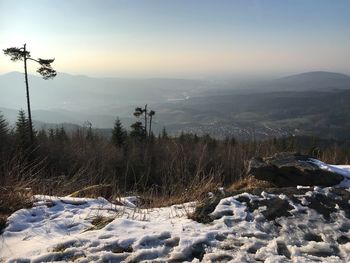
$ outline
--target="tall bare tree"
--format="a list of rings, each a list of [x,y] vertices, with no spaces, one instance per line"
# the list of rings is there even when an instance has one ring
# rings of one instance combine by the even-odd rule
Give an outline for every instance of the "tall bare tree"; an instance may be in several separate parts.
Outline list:
[[[149,118],[149,136],[153,135],[152,134],[152,121],[154,114],[155,116],[155,112],[154,110],[150,110],[148,114]]]
[[[27,61],[30,60],[36,62],[41,66],[36,70],[45,80],[53,78],[57,75],[56,70],[52,69],[51,65],[54,61],[54,59],[40,59],[42,58],[35,59],[31,58],[30,52],[26,48],[26,44],[24,44],[23,47],[17,48],[19,47],[14,47],[8,48],[3,50],[4,54],[10,56],[12,61],[16,62],[17,61],[24,61],[24,70],[26,89],[27,105],[28,111],[29,131],[31,143],[33,145],[34,139],[32,120],[30,102],[29,87],[28,78],[27,65]]]

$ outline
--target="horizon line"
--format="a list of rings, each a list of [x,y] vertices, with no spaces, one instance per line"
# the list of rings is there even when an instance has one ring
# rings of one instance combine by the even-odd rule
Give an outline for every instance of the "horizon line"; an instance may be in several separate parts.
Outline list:
[[[58,72],[57,76],[61,74],[70,76],[75,77],[81,77],[97,79],[166,79],[189,80],[200,80],[213,78],[215,79],[219,78],[224,79],[236,77],[253,77],[251,76],[259,77],[275,75],[279,76],[276,78],[281,78],[299,75],[310,73],[326,73],[346,75],[346,76],[350,77],[350,73],[340,72],[336,71],[320,70],[311,70],[307,71],[300,71],[293,73],[288,74],[258,73],[237,73],[231,72],[233,73],[213,74],[209,75],[209,74],[205,77],[198,78],[192,77],[181,76],[177,77],[173,76],[136,76],[132,77],[122,76],[95,76],[84,74],[78,74],[63,72]],[[24,74],[24,72],[18,71],[10,71],[6,72],[0,73],[0,76],[3,76],[11,74]],[[35,77],[41,78],[40,76],[33,73],[29,73],[28,75]]]

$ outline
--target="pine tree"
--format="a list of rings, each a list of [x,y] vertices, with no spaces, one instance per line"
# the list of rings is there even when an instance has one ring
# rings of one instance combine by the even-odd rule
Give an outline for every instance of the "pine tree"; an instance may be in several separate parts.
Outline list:
[[[4,54],[11,57],[11,60],[15,62],[18,61],[24,61],[24,72],[26,89],[26,93],[28,113],[28,126],[30,141],[32,145],[34,142],[34,138],[35,134],[33,128],[32,122],[31,111],[29,91],[29,87],[27,67],[28,60],[33,61],[39,64],[40,66],[37,71],[45,80],[53,78],[57,75],[56,71],[50,66],[54,61],[54,59],[40,59],[42,58],[34,59],[32,58],[29,51],[26,48],[26,43],[22,48],[13,47],[9,48],[3,50]]]
[[[143,116],[144,118],[144,136],[146,137],[151,134],[152,130],[152,121],[154,114],[155,116],[155,112],[154,110],[150,110],[150,112],[147,108],[147,103],[144,107],[144,108],[139,107],[135,108],[133,115],[138,118]],[[148,118],[149,120],[149,131],[147,128],[148,122]]]
[[[38,132],[37,137],[38,141],[42,142],[46,142],[48,139],[48,137],[46,131],[43,129],[42,129]]]
[[[16,139],[18,144],[22,149],[26,149],[30,147],[31,143],[31,139],[28,127],[29,127],[29,123],[24,111],[24,110],[21,109],[19,112],[16,124]]]
[[[151,110],[151,112],[150,110],[148,114],[149,118],[149,131],[148,133],[150,137],[152,134],[152,124],[153,116],[155,115],[155,111],[153,110]]]
[[[55,134],[54,129],[50,128],[48,131],[48,136],[50,141],[54,141],[55,139]]]
[[[92,123],[90,121],[86,121],[84,124],[84,128],[86,129],[86,140],[91,141],[95,140],[96,138],[96,137],[93,131],[92,127]]]
[[[136,122],[130,126],[132,129],[130,133],[130,137],[131,137],[140,141],[143,141],[146,137],[146,133],[145,128],[142,124],[142,122],[138,122],[140,121]]]
[[[7,138],[9,130],[7,121],[4,119],[3,115],[0,114],[0,149],[4,146],[7,140]]]
[[[117,118],[115,122],[112,134],[112,142],[116,147],[120,147],[124,145],[126,141],[127,136],[127,132],[126,131],[123,127],[121,122],[119,118]]]
[[[144,118],[144,134],[146,138],[147,136],[147,118],[148,114],[147,109],[147,103],[144,108],[139,107],[135,108],[135,110],[133,114],[134,116],[138,118],[142,116],[143,114]],[[136,123],[134,123],[136,126],[135,127],[140,124],[138,124],[137,125],[135,124],[138,123],[140,122],[136,122]]]
[[[163,139],[167,139],[168,138],[168,134],[166,129],[167,128],[163,127],[162,132],[162,137]]]
[[[67,134],[63,126],[60,127],[62,128],[56,128],[56,137],[58,141],[62,143],[68,141],[69,139]]]
[[[0,114],[0,138],[5,137],[8,133],[9,129],[8,128],[8,124],[6,120],[4,119],[3,115]]]

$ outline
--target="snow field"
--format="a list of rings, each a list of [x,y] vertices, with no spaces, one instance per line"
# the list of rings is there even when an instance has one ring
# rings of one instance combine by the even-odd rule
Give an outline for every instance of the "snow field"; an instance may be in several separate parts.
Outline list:
[[[97,199],[43,196],[35,196],[35,205],[32,209],[21,209],[9,217],[7,227],[1,237],[0,248],[0,261],[11,262],[201,262],[350,262],[350,221],[345,211],[339,207],[326,219],[316,211],[307,207],[307,198],[317,195],[330,196],[330,188],[310,187],[298,187],[307,191],[305,195],[295,196],[301,203],[295,202],[285,195],[275,195],[263,192],[259,196],[246,193],[222,199],[211,214],[214,219],[210,224],[199,223],[188,218],[188,213],[193,212],[196,204],[192,203],[152,209],[140,209],[135,206],[136,197],[124,198],[121,205],[115,205],[102,198]],[[282,216],[270,221],[263,216],[266,207],[262,206],[253,211],[248,210],[247,202],[263,200],[271,200],[275,198],[286,200],[292,208],[289,216]],[[333,166],[317,163],[325,169],[339,170],[350,179],[350,166]],[[92,223],[95,218],[109,218],[106,224],[96,229]],[[236,200],[240,197],[245,197],[246,202]]]

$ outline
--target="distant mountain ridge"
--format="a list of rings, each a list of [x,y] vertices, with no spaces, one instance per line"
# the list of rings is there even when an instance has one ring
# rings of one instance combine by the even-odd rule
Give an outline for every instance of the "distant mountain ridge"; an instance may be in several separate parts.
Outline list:
[[[350,89],[350,76],[345,74],[332,72],[322,71],[313,71],[311,72],[307,72],[299,74],[287,76],[282,78],[280,78],[274,81],[274,85],[281,87],[281,90],[304,90],[319,89],[317,90],[326,89]]]
[[[350,77],[350,76],[343,73],[332,72],[326,71],[312,71],[308,72],[305,72],[297,74],[285,76],[280,79],[295,79],[293,78],[300,79],[308,79],[312,78],[325,79],[349,79]]]
[[[201,134],[210,134],[222,138],[228,135],[245,138],[250,137],[283,136],[288,134],[315,135],[328,138],[349,138],[350,98],[350,76],[338,73],[317,71],[293,75],[269,81],[262,81],[253,85],[238,87],[230,84],[222,86],[199,80],[161,79],[100,79],[62,74],[52,81],[45,81],[30,75],[31,94],[33,109],[33,119],[40,122],[57,124],[62,123],[73,123],[81,125],[86,121],[90,121],[96,128],[111,128],[117,116],[121,119],[127,129],[136,119],[133,115],[134,108],[146,104],[155,111],[154,126],[155,131],[160,130],[165,126],[172,132],[178,134],[181,130]],[[26,109],[23,73],[10,73],[0,76],[0,110],[13,124],[16,119],[19,108]]]

